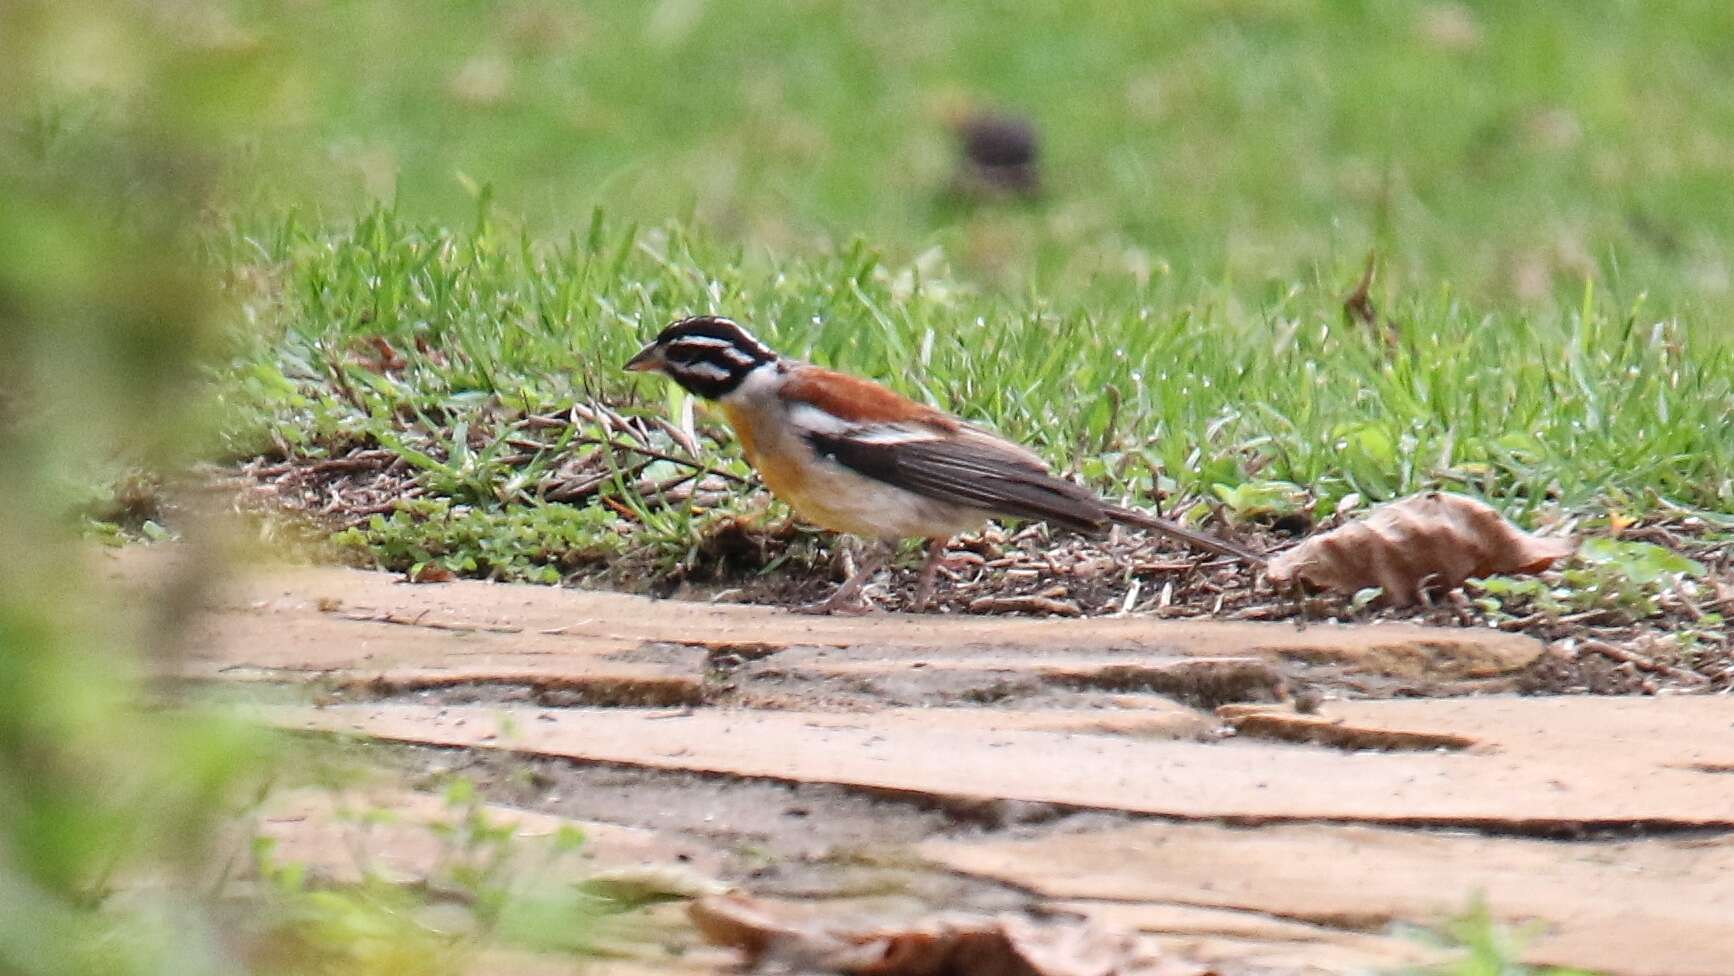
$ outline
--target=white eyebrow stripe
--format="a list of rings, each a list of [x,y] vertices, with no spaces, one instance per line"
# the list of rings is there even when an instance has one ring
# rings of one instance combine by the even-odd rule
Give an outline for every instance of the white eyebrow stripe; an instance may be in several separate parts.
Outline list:
[[[769,347],[737,325],[735,327],[739,334],[739,342],[734,344],[738,347],[746,347],[763,356],[774,358],[775,354]]]
[[[708,348],[733,349],[736,345],[732,340],[707,336],[683,336],[672,341],[671,345],[676,346],[687,345]]]
[[[736,365],[744,367],[754,365],[756,361],[753,357],[742,352],[736,347],[730,346],[721,350],[723,357]]]
[[[699,376],[720,381],[734,375],[731,371],[724,367],[710,362],[698,361],[700,362],[675,364],[669,368],[678,373]]]

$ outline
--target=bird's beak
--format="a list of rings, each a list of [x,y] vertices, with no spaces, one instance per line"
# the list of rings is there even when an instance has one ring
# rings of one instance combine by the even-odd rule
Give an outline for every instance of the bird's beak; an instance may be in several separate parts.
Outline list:
[[[659,370],[666,364],[661,350],[655,343],[647,346],[629,360],[624,366],[624,370],[639,372]]]

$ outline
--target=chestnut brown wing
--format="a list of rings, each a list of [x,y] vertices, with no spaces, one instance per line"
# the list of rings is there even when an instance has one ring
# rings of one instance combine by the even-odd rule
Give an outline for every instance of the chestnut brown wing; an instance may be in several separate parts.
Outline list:
[[[787,403],[813,407],[845,424],[916,423],[940,430],[953,431],[963,426],[959,420],[937,409],[911,400],[873,381],[807,364],[799,364],[778,393],[779,398]]]

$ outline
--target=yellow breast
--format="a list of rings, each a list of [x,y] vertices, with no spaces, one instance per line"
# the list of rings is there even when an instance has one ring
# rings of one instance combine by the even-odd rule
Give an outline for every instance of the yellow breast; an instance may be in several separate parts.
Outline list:
[[[804,520],[822,528],[874,538],[945,537],[981,524],[984,514],[952,503],[926,498],[820,459],[801,436],[775,415],[770,417],[752,407],[729,403],[721,407],[742,446],[743,452],[766,486]]]
[[[773,450],[770,443],[777,438],[758,429],[762,419],[755,413],[735,404],[722,404],[722,410],[741,445],[744,455],[772,493],[803,516],[817,521],[823,506],[810,496],[813,488],[803,469],[805,458],[790,450]]]

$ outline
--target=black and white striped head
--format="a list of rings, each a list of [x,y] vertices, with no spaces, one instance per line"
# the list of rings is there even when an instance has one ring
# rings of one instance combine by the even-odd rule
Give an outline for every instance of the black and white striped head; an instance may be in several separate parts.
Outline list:
[[[778,361],[778,355],[730,319],[712,316],[697,316],[676,321],[661,332],[656,339],[625,364],[625,369],[635,371],[660,371],[693,394],[706,399],[718,399],[736,390],[755,369]]]

